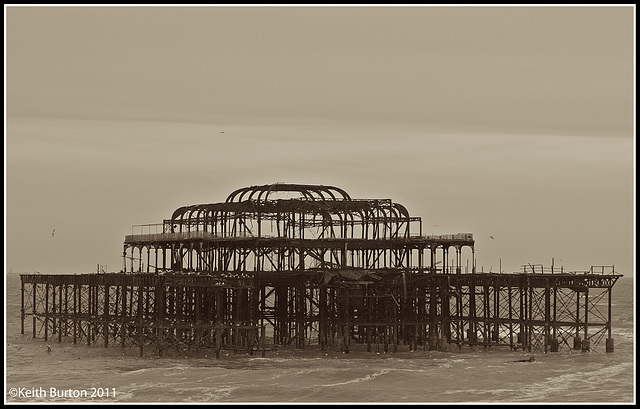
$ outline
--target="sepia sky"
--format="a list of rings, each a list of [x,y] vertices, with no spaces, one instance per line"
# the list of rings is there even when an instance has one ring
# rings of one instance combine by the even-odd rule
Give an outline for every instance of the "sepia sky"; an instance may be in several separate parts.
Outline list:
[[[614,264],[620,273],[633,276],[635,231],[635,6],[541,7],[453,6],[265,6],[133,6],[43,7],[5,6],[5,265],[7,272],[93,272],[99,262],[115,272],[122,267],[122,242],[135,224],[160,223],[181,205],[222,202],[231,191],[246,186],[279,182],[336,185],[357,198],[390,198],[423,219],[424,234],[474,232],[478,269],[516,271],[526,263],[563,265],[570,270],[587,269],[594,264]]]

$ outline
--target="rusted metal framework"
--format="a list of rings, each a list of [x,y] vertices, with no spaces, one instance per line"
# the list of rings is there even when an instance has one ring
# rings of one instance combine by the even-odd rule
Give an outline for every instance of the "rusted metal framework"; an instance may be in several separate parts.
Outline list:
[[[355,200],[339,188],[323,186],[276,184],[240,189],[230,194],[224,203],[185,206],[178,209],[161,225],[136,225],[141,234],[125,236],[124,271],[150,272],[161,271],[210,273],[225,271],[264,272],[275,271],[293,273],[316,269],[328,270],[350,268],[367,269],[394,268],[405,269],[436,270],[436,250],[442,250],[441,269],[461,272],[462,250],[466,245],[473,252],[473,235],[467,234],[422,236],[422,226],[420,217],[411,217],[405,207],[388,199]],[[456,262],[454,266],[447,265],[449,251],[452,247],[456,252]],[[426,250],[430,250],[431,264],[425,266],[424,255]]]
[[[595,348],[606,334],[607,351],[613,351],[611,320],[611,293],[619,274],[611,267],[583,272],[548,271],[541,267],[527,266],[520,274],[476,273],[473,235],[469,233],[442,235],[423,235],[421,218],[411,216],[405,207],[388,199],[352,199],[344,190],[331,186],[274,184],[237,189],[223,203],[183,206],[159,225],[138,225],[125,237],[122,272],[113,274],[53,275],[23,275],[22,280],[22,332],[27,316],[31,316],[33,337],[41,336],[97,344],[137,347],[142,351],[188,353],[195,350],[213,349],[218,357],[222,349],[254,351],[280,346],[306,347],[311,344],[345,351],[360,346],[368,350],[445,349],[452,344],[555,352],[565,347],[587,350]],[[471,271],[462,263],[472,259]]]
[[[213,276],[130,274],[111,274],[54,275],[22,275],[22,331],[23,335],[26,316],[32,315],[32,337],[92,345],[115,345],[125,348],[138,348],[141,357],[146,348],[161,356],[167,350],[181,354],[205,348],[215,351],[218,357],[221,349],[254,351],[260,347],[258,327],[250,324],[256,320],[249,315],[256,310],[251,307],[253,282],[250,278],[230,275]]]

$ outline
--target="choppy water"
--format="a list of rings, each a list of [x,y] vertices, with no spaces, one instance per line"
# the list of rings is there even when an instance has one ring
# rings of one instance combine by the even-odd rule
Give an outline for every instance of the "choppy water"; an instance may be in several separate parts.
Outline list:
[[[603,343],[599,352],[585,353],[573,351],[533,354],[537,360],[530,363],[512,362],[532,355],[505,349],[452,349],[448,352],[424,351],[380,354],[356,351],[346,354],[309,349],[304,351],[290,349],[268,352],[264,358],[241,354],[224,355],[218,360],[212,357],[168,358],[137,357],[134,351],[50,342],[53,351],[48,354],[44,340],[32,340],[28,334],[20,335],[19,307],[19,274],[7,277],[6,358],[6,402],[79,402],[86,401],[110,403],[127,402],[301,402],[397,402],[401,403],[462,402],[526,403],[531,402],[635,402],[634,313],[633,282],[631,278],[621,278],[614,288],[613,324],[615,353],[605,353]],[[88,397],[50,397],[51,387],[59,391],[88,391]],[[22,392],[43,390],[48,396],[30,397],[8,395],[11,388],[23,388]],[[105,388],[110,396],[92,397],[92,388]]]

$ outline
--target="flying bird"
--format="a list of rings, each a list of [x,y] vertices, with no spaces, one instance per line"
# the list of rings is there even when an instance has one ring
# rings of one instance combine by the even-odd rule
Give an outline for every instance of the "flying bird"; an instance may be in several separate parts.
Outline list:
[[[494,239],[494,237],[492,236],[489,237],[492,239]]]
[[[52,237],[54,237],[55,232],[55,228],[54,228],[51,234]]]

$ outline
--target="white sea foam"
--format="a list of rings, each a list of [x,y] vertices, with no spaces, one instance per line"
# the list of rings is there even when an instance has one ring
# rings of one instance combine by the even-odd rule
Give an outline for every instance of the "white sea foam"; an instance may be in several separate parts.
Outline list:
[[[571,395],[577,392],[579,393],[578,397],[593,396],[593,401],[597,400],[589,391],[594,389],[601,390],[603,384],[612,380],[615,381],[617,376],[634,365],[631,363],[621,363],[619,364],[605,367],[591,371],[579,370],[561,375],[550,377],[540,382],[533,383],[526,388],[519,390],[519,394],[514,399],[519,401],[542,400],[546,397]]]
[[[233,392],[241,388],[241,386],[229,385],[212,385],[210,386],[187,389],[191,397],[185,400],[187,402],[202,402],[223,401],[228,400]]]
[[[369,374],[363,377],[360,377],[346,381],[330,384],[317,385],[319,386],[324,387],[330,387],[343,385],[357,383],[370,381],[375,379],[378,377],[386,374],[389,373],[389,370],[384,370],[371,374]]]
[[[131,375],[140,374],[151,370],[154,368],[141,368],[141,369],[126,371],[125,371],[121,374],[126,375]]]
[[[282,370],[277,370],[279,371],[271,376],[259,379],[261,381],[269,381],[277,379],[284,377],[294,377],[309,374],[319,370],[315,368],[304,368],[306,369],[292,371]]]

